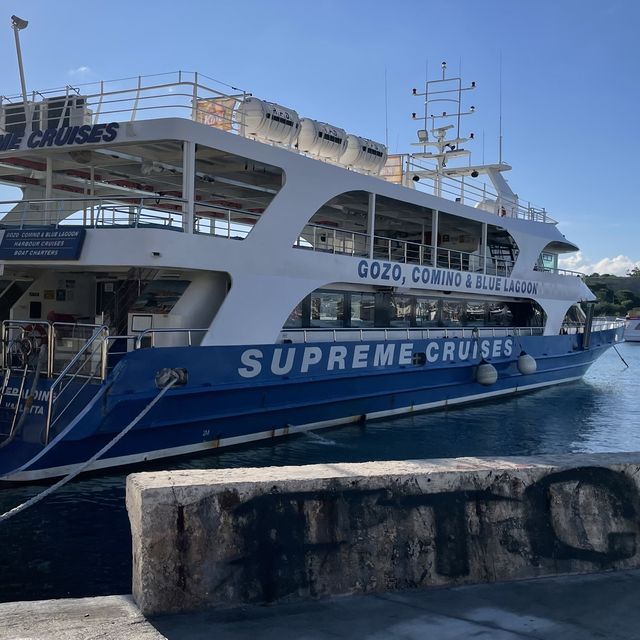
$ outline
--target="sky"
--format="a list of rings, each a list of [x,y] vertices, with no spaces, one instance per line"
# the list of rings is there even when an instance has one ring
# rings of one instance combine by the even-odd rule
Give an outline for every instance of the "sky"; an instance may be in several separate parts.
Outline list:
[[[477,113],[464,124],[474,135],[472,163],[498,161],[499,114],[502,101],[503,160],[514,167],[505,177],[522,200],[547,209],[565,235],[582,249],[562,262],[566,269],[623,275],[640,260],[640,206],[635,192],[638,173],[640,87],[637,68],[640,58],[640,2],[633,0],[458,0],[454,2],[355,0],[244,0],[240,2],[213,0],[111,0],[105,4],[73,0],[2,0],[6,23],[0,42],[2,64],[0,94],[15,95],[20,89],[10,17],[14,13],[30,21],[21,39],[28,90],[178,70],[198,71],[353,133],[389,143],[391,153],[412,151],[416,127],[409,114],[422,108],[410,89],[423,85],[426,71],[434,78],[445,60],[451,73],[478,84],[472,99]],[[6,189],[0,189],[0,199],[18,198]]]

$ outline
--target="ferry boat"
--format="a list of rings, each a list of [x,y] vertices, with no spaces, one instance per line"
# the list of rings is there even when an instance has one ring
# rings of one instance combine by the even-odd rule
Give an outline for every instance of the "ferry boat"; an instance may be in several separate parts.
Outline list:
[[[640,308],[633,308],[627,313],[625,317],[624,340],[627,342],[640,342]]]
[[[26,482],[196,452],[303,431],[504,396],[579,379],[605,350],[622,338],[622,324],[593,319],[593,296],[579,273],[558,268],[558,256],[578,250],[547,213],[515,195],[503,176],[508,164],[472,165],[466,147],[474,137],[461,129],[474,109],[466,106],[471,86],[445,74],[414,91],[419,129],[413,153],[389,155],[385,145],[319,121],[198,74],[184,72],[55,89],[2,98],[0,105],[0,182],[21,189],[21,199],[2,203],[0,250],[1,387],[0,392],[0,479]],[[445,98],[452,105],[447,114],[438,105]]]

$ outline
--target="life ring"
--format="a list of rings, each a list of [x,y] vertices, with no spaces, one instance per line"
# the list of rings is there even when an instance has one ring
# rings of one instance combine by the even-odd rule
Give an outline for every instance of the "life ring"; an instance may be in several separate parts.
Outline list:
[[[47,329],[45,324],[34,323],[23,326],[22,341],[30,343],[32,349],[39,349],[47,338]]]

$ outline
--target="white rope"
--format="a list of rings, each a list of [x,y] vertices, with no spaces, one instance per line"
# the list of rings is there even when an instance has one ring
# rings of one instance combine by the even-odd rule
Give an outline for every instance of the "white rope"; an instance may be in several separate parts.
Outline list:
[[[153,407],[164,395],[168,391],[175,385],[179,378],[175,372],[171,372],[171,380],[145,408],[140,413],[140,414],[99,451],[86,461],[78,466],[66,476],[40,493],[21,504],[13,508],[0,516],[0,523],[5,521],[44,499],[61,487],[76,477],[122,439]]]

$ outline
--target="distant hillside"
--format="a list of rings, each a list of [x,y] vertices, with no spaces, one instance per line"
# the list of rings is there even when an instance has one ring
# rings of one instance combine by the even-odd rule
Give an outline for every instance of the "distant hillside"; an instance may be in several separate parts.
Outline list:
[[[631,308],[640,307],[640,277],[622,277],[610,275],[593,275],[585,278],[585,282],[598,298],[595,310],[596,315],[611,315],[624,316]]]
[[[594,286],[605,286],[612,291],[628,290],[632,291],[635,295],[640,296],[640,277],[622,277],[610,275],[600,275],[598,276],[589,276],[584,279],[586,283],[591,289]]]

